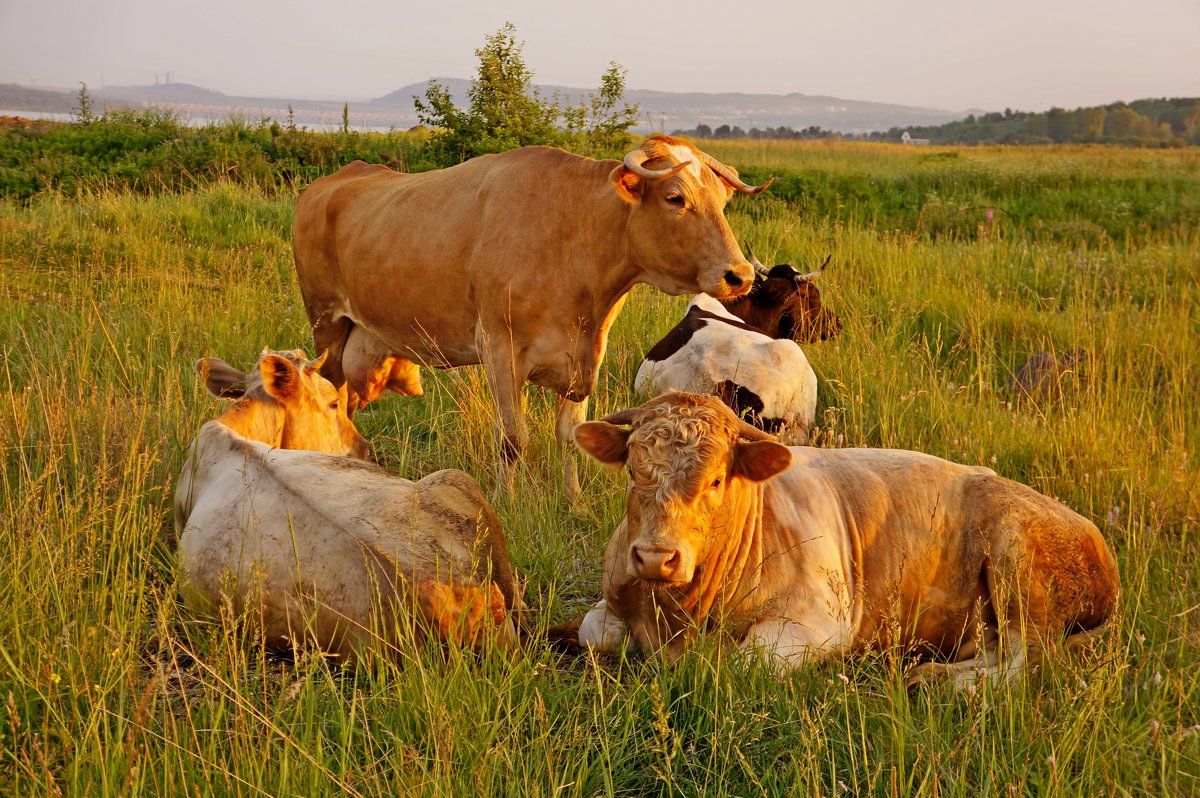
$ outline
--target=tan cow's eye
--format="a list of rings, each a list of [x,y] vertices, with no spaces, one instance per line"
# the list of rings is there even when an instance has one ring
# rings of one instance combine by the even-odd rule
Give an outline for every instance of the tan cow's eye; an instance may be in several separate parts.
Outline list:
[[[665,198],[668,203],[676,206],[682,208],[685,203],[684,198],[681,194],[675,193],[667,195]]]
[[[718,477],[712,483],[710,487],[712,489],[716,489],[720,487],[722,483],[722,479]]]
[[[339,400],[334,400],[330,405],[330,409],[336,411],[339,409]]]

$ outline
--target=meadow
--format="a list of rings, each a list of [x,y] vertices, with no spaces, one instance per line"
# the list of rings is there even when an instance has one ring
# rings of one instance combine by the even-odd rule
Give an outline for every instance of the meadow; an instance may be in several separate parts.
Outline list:
[[[956,149],[822,142],[705,142],[705,149],[753,178],[781,176],[767,195],[733,200],[728,218],[764,262],[812,265],[832,254],[821,292],[845,323],[840,338],[806,348],[821,383],[817,445],[905,447],[990,467],[1064,501],[1100,526],[1119,557],[1123,589],[1116,627],[1088,661],[1055,663],[1010,685],[967,693],[904,690],[905,651],[892,650],[816,664],[783,676],[705,639],[672,667],[642,657],[564,657],[535,641],[519,656],[434,650],[349,673],[311,654],[286,661],[265,653],[230,618],[193,618],[178,601],[170,537],[173,486],[192,435],[224,406],[206,395],[190,364],[210,353],[247,369],[263,347],[311,346],[289,250],[296,184],[214,178],[154,191],[111,185],[40,189],[0,203],[0,765],[0,793],[8,795],[801,795],[958,796],[1195,795],[1200,788],[1200,152],[1069,147]],[[547,392],[526,388],[532,442],[511,491],[496,502],[536,629],[571,618],[599,598],[602,547],[623,512],[622,476],[585,464],[581,505],[563,501]],[[410,479],[453,465],[494,488],[491,402],[479,368],[427,374],[424,398],[389,397],[355,417],[382,465]],[[637,403],[630,382],[644,351],[678,320],[686,301],[639,286],[614,327],[592,417]],[[1033,351],[1087,351],[1086,366],[1063,390],[1021,401],[1006,390],[1006,379]]]

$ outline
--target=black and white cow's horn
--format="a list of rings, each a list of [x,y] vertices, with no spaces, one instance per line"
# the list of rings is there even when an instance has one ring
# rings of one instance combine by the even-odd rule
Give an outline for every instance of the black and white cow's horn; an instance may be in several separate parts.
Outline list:
[[[748,240],[745,244],[749,258],[748,259],[754,270],[757,275],[763,277],[764,279],[769,275],[769,270],[755,256]]]
[[[803,275],[799,274],[794,277],[795,284],[799,284],[807,282],[821,275],[828,265],[831,258],[831,254],[826,256],[826,258],[820,267],[815,271]]]

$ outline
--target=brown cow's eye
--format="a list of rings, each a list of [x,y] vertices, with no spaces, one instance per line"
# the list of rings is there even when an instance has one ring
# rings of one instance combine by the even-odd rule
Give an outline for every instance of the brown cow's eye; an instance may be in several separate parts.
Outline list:
[[[336,400],[330,404],[330,409],[335,411],[339,409],[339,402],[340,401]]]
[[[682,208],[685,203],[683,196],[680,194],[668,194],[665,199],[668,203]]]
[[[722,479],[718,478],[713,481],[711,485],[711,489],[716,489],[720,487],[722,483]]]

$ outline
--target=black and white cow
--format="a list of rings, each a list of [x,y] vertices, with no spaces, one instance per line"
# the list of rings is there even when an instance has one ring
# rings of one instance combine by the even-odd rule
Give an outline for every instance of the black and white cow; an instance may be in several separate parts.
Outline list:
[[[704,295],[695,296],[684,318],[646,354],[635,378],[635,390],[649,397],[671,389],[716,395],[751,423],[768,431],[788,427],[807,431],[815,417],[816,377],[798,343],[832,338],[841,331],[841,320],[821,303],[820,292],[812,281],[820,275],[828,261],[817,271],[802,275],[786,263],[768,269],[759,262],[747,242],[748,255],[757,275],[752,291],[744,297],[724,304]]]
[[[808,429],[814,420],[817,394],[817,378],[799,345],[788,339],[773,339],[735,316],[718,301],[702,293],[693,299],[684,318],[647,353],[637,372],[634,387],[642,395],[653,396],[671,390],[717,395],[738,414],[756,426],[771,431],[787,426]]]

